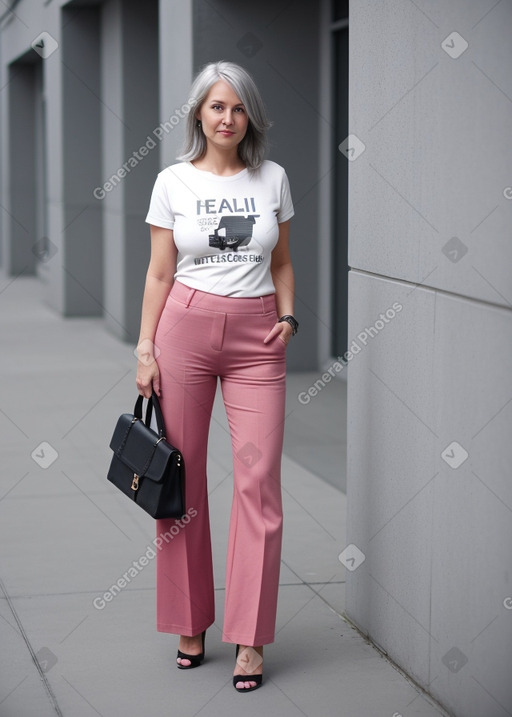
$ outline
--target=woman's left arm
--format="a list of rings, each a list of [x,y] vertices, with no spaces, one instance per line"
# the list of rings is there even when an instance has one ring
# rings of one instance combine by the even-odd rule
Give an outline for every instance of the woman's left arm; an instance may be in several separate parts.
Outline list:
[[[289,248],[289,239],[290,219],[279,224],[279,237],[271,256],[271,274],[276,293],[276,301],[278,317],[285,315],[293,315],[294,305],[294,277]],[[292,334],[292,328],[286,320],[275,324],[264,340],[265,344],[279,334],[280,340],[287,344]]]

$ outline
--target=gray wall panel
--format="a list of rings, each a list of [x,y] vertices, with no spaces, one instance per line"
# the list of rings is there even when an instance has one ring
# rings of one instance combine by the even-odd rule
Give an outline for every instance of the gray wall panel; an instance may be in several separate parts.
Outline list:
[[[351,4],[351,81],[350,131],[366,144],[365,150],[350,163],[349,334],[357,336],[397,296],[404,309],[354,357],[348,368],[347,543],[356,545],[366,558],[347,574],[347,615],[402,667],[458,717],[503,714],[512,711],[512,692],[506,671],[511,662],[510,584],[512,495],[510,481],[512,417],[512,382],[509,358],[512,348],[510,217],[512,209],[506,190],[510,185],[511,80],[503,68],[510,64],[511,4],[500,3],[487,10],[479,2],[456,2],[443,6],[427,3],[422,5],[364,2]],[[469,45],[454,59],[441,46],[456,54],[465,44],[458,36],[445,40],[455,30]],[[449,255],[448,241],[468,251]]]
[[[350,129],[367,147],[350,166],[350,189],[353,203],[365,203],[365,212],[351,212],[350,220],[351,239],[349,265],[370,271],[419,283],[506,306],[512,303],[512,245],[510,238],[512,203],[503,193],[510,184],[510,167],[512,163],[512,77],[504,68],[512,66],[512,4],[503,2],[479,22],[486,11],[479,2],[455,1],[443,7],[427,3],[422,14],[413,3],[353,3],[351,7],[351,62],[354,72],[350,88]],[[466,41],[469,47],[454,59],[441,46],[447,46],[453,53],[461,50]],[[460,36],[444,41],[456,30]],[[453,246],[458,255],[446,256]]]

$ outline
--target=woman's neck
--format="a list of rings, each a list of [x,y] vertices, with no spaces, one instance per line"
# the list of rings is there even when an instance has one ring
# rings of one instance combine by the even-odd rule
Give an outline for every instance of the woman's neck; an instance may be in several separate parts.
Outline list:
[[[220,176],[227,176],[235,174],[243,170],[246,166],[236,151],[232,153],[220,152],[213,147],[207,147],[205,154],[191,163],[199,170],[207,171]]]

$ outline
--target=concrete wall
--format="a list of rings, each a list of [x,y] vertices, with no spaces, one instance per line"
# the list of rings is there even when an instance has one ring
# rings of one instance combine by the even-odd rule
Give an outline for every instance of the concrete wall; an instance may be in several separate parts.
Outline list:
[[[225,59],[241,64],[252,74],[261,91],[270,117],[274,124],[269,134],[271,146],[269,158],[284,166],[289,177],[296,212],[291,224],[291,248],[296,278],[296,315],[300,322],[300,332],[294,339],[293,350],[288,353],[288,367],[292,370],[316,369],[318,358],[319,242],[318,231],[319,152],[319,129],[322,125],[319,113],[319,6],[306,0],[278,6],[270,0],[245,4],[231,0],[220,0],[213,11],[210,3],[194,0],[193,53],[194,72],[208,62]]]
[[[107,185],[104,198],[99,201],[103,209],[105,281],[105,315],[108,328],[122,339],[135,342],[138,338],[141,305],[146,270],[150,254],[149,232],[145,220],[152,185],[159,170],[160,146],[153,132],[159,124],[158,92],[159,84],[158,4],[155,0],[142,5],[136,0],[107,0],[102,7],[102,148],[102,187],[114,176],[114,181]]]
[[[461,717],[511,714],[512,690],[509,674],[512,661],[512,484],[510,480],[512,419],[512,300],[510,222],[512,211],[511,166],[512,66],[512,5],[503,2],[490,9],[478,2],[422,3],[421,13],[415,4],[365,1],[350,4],[350,130],[366,147],[350,164],[349,230],[349,339],[365,336],[363,345],[348,367],[348,500],[346,613],[370,638],[452,712]]]
[[[101,180],[102,159],[100,66],[101,62],[100,45],[101,18],[99,6],[92,6],[64,9],[61,16],[60,41],[59,53],[63,63],[55,68],[62,75],[62,130],[61,143],[63,182],[62,208],[64,225],[62,230],[64,283],[62,311],[67,316],[99,316],[103,314],[103,233],[101,209],[93,197],[92,190]]]
[[[9,192],[10,206],[5,218],[5,225],[12,239],[7,256],[7,264],[11,274],[33,274],[36,263],[36,255],[31,251],[36,239],[36,205],[35,200],[36,184],[35,180],[36,172],[35,159],[36,155],[34,118],[35,114],[35,76],[36,62],[27,62],[22,59],[11,66],[8,72],[10,88],[8,111],[8,124],[10,141],[8,145],[7,164],[9,171]]]
[[[22,0],[2,32],[2,85],[5,89],[2,106],[3,197],[6,210],[2,213],[3,263],[11,274],[37,272],[46,285],[46,301],[62,315],[104,315],[109,329],[125,340],[136,341],[140,316],[140,307],[149,251],[149,235],[144,221],[151,187],[160,165],[160,146],[153,136],[148,149],[143,146],[159,123],[159,51],[158,0],[142,4],[133,0],[97,2],[60,2],[45,6],[35,0]],[[136,153],[138,158],[110,190],[94,194],[96,187],[101,189]],[[38,53],[31,45],[44,32],[45,52]],[[39,124],[43,95],[46,114],[44,137]],[[41,236],[40,225],[46,224],[47,236]],[[37,163],[46,158],[44,169]]]
[[[32,50],[30,42],[39,34],[41,12],[38,3],[33,3],[33,14],[28,18],[4,18],[2,33],[0,79],[2,90],[2,101],[0,106],[1,148],[2,197],[0,214],[2,247],[2,264],[10,274],[34,274],[36,263],[36,253],[39,247],[36,243],[41,237],[37,237],[35,168],[35,142],[34,121],[38,74],[36,67],[41,58]],[[1,8],[0,15],[4,16],[5,8]]]

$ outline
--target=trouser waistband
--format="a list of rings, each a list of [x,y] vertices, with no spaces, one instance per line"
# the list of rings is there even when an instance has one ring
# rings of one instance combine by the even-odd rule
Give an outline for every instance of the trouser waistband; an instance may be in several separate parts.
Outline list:
[[[254,314],[261,314],[268,313],[276,309],[276,300],[275,293],[269,294],[259,297],[237,297],[225,296],[214,294],[189,287],[178,281],[174,281],[170,294],[173,299],[188,306],[194,306],[204,310],[229,313]]]

